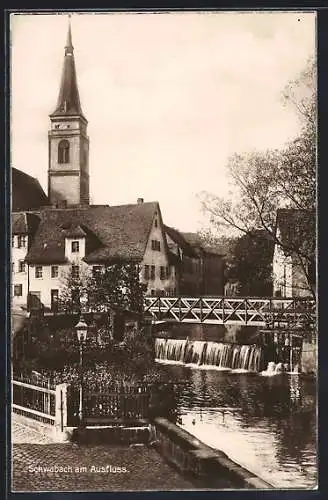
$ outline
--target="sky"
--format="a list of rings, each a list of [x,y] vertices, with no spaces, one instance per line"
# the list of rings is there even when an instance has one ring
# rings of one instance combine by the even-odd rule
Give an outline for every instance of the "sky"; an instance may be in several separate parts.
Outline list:
[[[295,110],[282,104],[282,91],[288,82],[298,77],[309,57],[315,57],[315,13],[306,12],[171,12],[167,13],[140,13],[72,14],[71,21],[74,50],[82,109],[88,121],[88,133],[90,140],[90,191],[92,203],[116,205],[135,202],[140,196],[146,201],[159,201],[164,222],[183,231],[198,231],[205,223],[197,193],[204,190],[223,196],[228,188],[226,165],[231,154],[280,147],[297,135],[300,125]],[[58,96],[69,16],[62,14],[33,14],[11,14],[11,165],[38,178],[46,193],[47,187],[49,114],[54,110]]]

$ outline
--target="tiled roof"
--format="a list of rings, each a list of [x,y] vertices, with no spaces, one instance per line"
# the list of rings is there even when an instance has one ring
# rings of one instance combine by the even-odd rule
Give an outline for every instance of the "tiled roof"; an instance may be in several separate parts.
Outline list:
[[[40,221],[40,218],[37,213],[21,212],[12,212],[12,234],[34,234],[36,231]]]
[[[85,230],[78,224],[70,224],[67,228],[67,226],[62,227],[65,231],[65,237],[68,238],[82,238],[86,236],[87,234]]]
[[[79,226],[86,235],[86,255],[84,260],[89,263],[105,263],[113,261],[142,261],[150,232],[155,211],[159,211],[159,206],[157,202],[115,206],[92,206],[77,208],[55,209],[45,209],[40,212],[41,221],[33,242],[26,259],[29,263],[65,262],[65,240],[67,229],[71,226]]]
[[[12,216],[12,234],[27,234],[28,230],[26,216],[25,212],[21,212],[17,213],[13,213]]]
[[[187,232],[183,232],[182,234],[185,239],[190,245],[192,247],[196,250],[217,255],[225,255],[226,251],[226,250],[219,242],[214,245],[207,244],[202,239],[197,233]]]
[[[42,206],[47,205],[48,201],[47,197],[40,185],[37,179],[15,168],[12,168],[12,211],[36,210]]]
[[[192,247],[184,237],[183,234],[176,229],[165,225],[164,227],[165,231],[170,238],[183,250],[184,254],[191,257],[195,257],[196,255]]]

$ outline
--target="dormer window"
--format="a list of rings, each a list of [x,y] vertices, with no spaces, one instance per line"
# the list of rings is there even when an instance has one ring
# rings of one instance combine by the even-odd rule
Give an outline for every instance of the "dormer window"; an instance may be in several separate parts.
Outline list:
[[[69,163],[70,159],[69,157],[70,155],[70,148],[69,141],[65,139],[63,140],[61,140],[58,145],[58,163],[61,164],[65,164]]]
[[[72,241],[71,246],[71,252],[74,253],[79,253],[79,241]]]

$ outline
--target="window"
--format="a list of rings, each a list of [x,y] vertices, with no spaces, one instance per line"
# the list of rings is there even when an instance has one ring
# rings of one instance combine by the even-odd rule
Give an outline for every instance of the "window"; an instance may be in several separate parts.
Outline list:
[[[164,266],[160,266],[160,278],[161,280],[165,280],[166,278],[166,268]]]
[[[12,235],[12,246],[14,249],[15,245],[15,235]]]
[[[59,124],[55,124],[55,129],[59,129],[60,127],[60,125]]]
[[[152,250],[159,251],[160,251],[160,241],[156,240],[152,240],[151,242],[151,246]]]
[[[19,285],[14,285],[14,296],[22,296],[22,284],[17,284]]]
[[[168,279],[170,275],[169,269],[168,265],[166,268],[166,278]]]
[[[42,278],[42,266],[36,266],[35,269],[35,278]]]
[[[61,164],[65,164],[69,163],[70,159],[69,157],[70,149],[69,141],[67,140],[61,140],[58,145],[58,163]]]
[[[25,272],[26,268],[25,270],[25,262],[22,260],[20,260],[18,264],[18,272]]]
[[[75,265],[72,265],[72,278],[75,279],[79,279],[80,275],[80,271],[79,266]]]
[[[151,289],[150,292],[151,292],[151,296],[156,296],[156,290],[155,289]]]
[[[12,263],[12,271],[14,274],[15,270],[15,265],[13,261]]]
[[[158,226],[158,222],[156,218],[154,221],[154,225],[156,229]]]
[[[27,243],[27,236],[25,235],[19,235],[18,238],[18,248],[26,247]]]
[[[79,251],[79,241],[72,241],[71,246],[71,252],[74,253],[78,253]]]
[[[145,265],[144,274],[144,278],[145,280],[149,280],[150,276],[150,267],[149,265]]]
[[[152,280],[156,279],[155,278],[155,267],[153,264],[150,269],[151,269],[150,278]]]
[[[51,265],[51,278],[58,278],[59,270],[58,266],[57,265],[53,265],[52,267]]]

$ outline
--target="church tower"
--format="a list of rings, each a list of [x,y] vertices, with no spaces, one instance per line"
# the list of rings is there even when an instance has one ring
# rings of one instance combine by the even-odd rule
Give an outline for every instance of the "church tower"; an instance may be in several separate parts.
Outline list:
[[[70,22],[69,23],[60,90],[56,107],[50,116],[51,127],[48,133],[49,148],[48,193],[49,200],[52,205],[89,205],[89,139],[87,135],[87,121],[82,112],[78,89]]]

